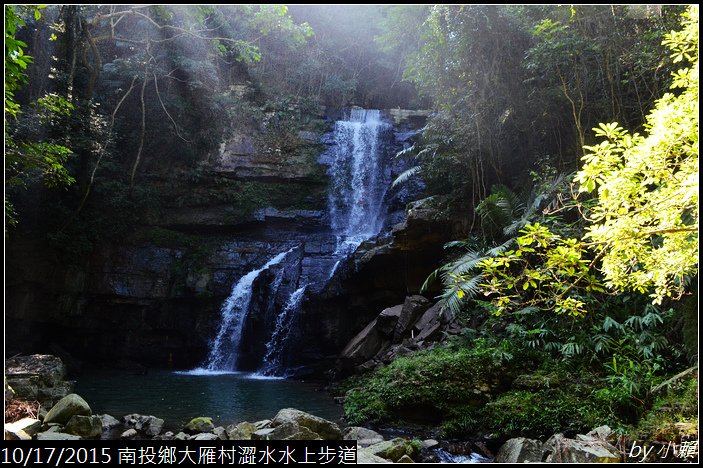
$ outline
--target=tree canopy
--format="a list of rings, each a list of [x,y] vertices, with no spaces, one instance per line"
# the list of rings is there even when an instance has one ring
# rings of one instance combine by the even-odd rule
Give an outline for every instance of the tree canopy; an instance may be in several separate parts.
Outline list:
[[[590,210],[588,216],[590,222],[584,239],[594,241],[594,248],[602,258],[601,270],[609,287],[619,290],[633,289],[642,292],[650,291],[655,304],[670,296],[680,297],[684,290],[687,279],[698,273],[698,139],[699,123],[698,6],[692,6],[684,15],[683,30],[668,34],[665,42],[671,49],[674,62],[687,66],[675,72],[671,91],[658,100],[652,112],[648,115],[645,134],[630,134],[616,123],[602,124],[594,132],[605,139],[597,145],[585,147],[584,166],[577,176],[581,191],[591,192],[597,189],[597,202]]]
[[[584,218],[568,224],[558,217],[539,214],[514,237],[486,257],[476,257],[471,266],[445,279],[448,290],[459,297],[474,297],[481,291],[492,298],[491,310],[498,315],[532,305],[575,317],[584,317],[597,300],[595,296],[609,289],[612,293],[635,292],[649,295],[653,304],[661,304],[665,298],[679,299],[687,290],[688,283],[698,272],[698,22],[697,7],[691,7],[683,16],[682,31],[667,34],[664,42],[670,47],[674,62],[688,65],[673,73],[672,90],[657,100],[648,117],[644,134],[630,134],[616,123],[601,124],[594,129],[596,137],[606,138],[596,145],[585,146],[584,167],[574,176],[581,192],[595,192],[595,198],[585,201],[577,199],[560,209],[577,208]],[[497,206],[507,206],[508,197],[501,196]],[[456,299],[445,295],[445,300],[456,307]],[[476,210],[485,209],[489,196]],[[547,209],[544,213],[557,212]]]

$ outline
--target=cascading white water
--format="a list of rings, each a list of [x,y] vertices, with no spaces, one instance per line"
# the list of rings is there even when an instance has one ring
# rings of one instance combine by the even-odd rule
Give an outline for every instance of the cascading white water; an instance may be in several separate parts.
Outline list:
[[[383,121],[379,110],[352,109],[348,119],[335,122],[334,134],[334,154],[330,169],[331,182],[328,202],[332,229],[337,238],[337,243],[333,258],[336,262],[328,275],[331,278],[340,262],[352,254],[362,242],[378,234],[384,222],[384,211],[383,200],[388,186],[383,176],[381,136],[392,127]],[[250,306],[253,283],[262,271],[282,261],[292,249],[275,256],[262,267],[248,273],[235,284],[230,295],[221,307],[221,322],[217,335],[211,344],[211,348],[205,368],[195,370],[206,372],[225,372],[237,370],[237,361],[242,332]],[[271,338],[267,344],[261,373],[268,376],[281,374],[283,365],[282,358],[306,289],[307,284],[294,292],[289,298],[286,305],[277,316]],[[269,290],[271,299],[275,296],[283,277],[279,271]]]
[[[266,346],[266,354],[263,360],[263,365],[260,373],[264,375],[278,375],[281,371],[283,354],[292,330],[294,317],[298,310],[302,301],[307,285],[304,285],[292,293],[288,300],[287,304],[277,317],[274,330],[270,339]]]
[[[252,294],[252,285],[261,272],[281,262],[294,248],[290,250],[280,253],[272,258],[263,266],[248,273],[235,283],[230,294],[221,307],[221,318],[218,332],[210,347],[210,351],[205,368],[210,371],[229,371],[236,370],[240,340],[245,320],[248,313]]]
[[[334,137],[336,145],[336,150],[330,172],[332,178],[329,199],[329,207],[333,232],[345,239],[362,241],[377,234],[383,223],[383,199],[387,188],[382,176],[383,169],[380,160],[380,138],[383,132],[389,129],[390,125],[382,120],[380,110],[352,109],[348,120],[342,120],[335,123]]]
[[[382,133],[390,129],[391,125],[383,121],[379,110],[352,109],[348,120],[340,120],[335,123],[334,138],[336,145],[333,163],[330,168],[331,185],[328,203],[332,228],[337,236],[337,245],[333,256],[338,259],[330,271],[328,280],[332,277],[341,261],[355,251],[362,242],[378,234],[382,226],[384,211],[383,201],[387,188],[382,176],[383,168],[381,163],[380,144]]]
[[[484,463],[489,463],[493,461],[476,453],[471,453],[468,455],[454,455],[437,447],[434,451],[437,456],[440,460],[440,463],[459,463],[463,464]]]

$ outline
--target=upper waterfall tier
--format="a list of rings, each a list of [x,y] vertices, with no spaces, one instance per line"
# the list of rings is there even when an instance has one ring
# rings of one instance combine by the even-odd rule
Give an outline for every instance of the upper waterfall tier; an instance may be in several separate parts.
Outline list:
[[[384,182],[382,161],[381,140],[383,132],[390,129],[391,125],[383,121],[379,110],[351,109],[348,119],[335,122],[334,139],[336,144],[334,158],[330,168],[331,182],[329,197],[329,206],[332,229],[336,234],[347,237],[366,239],[377,234],[381,228],[384,216],[383,201],[387,187]]]

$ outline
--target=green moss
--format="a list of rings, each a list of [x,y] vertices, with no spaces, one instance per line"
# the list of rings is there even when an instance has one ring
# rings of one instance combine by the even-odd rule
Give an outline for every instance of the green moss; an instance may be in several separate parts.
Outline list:
[[[454,345],[434,349],[399,358],[386,367],[376,372],[350,380],[346,384],[345,416],[350,424],[408,422],[418,422],[430,425],[441,425],[445,437],[461,437],[488,433],[503,437],[524,436],[545,438],[557,432],[573,433],[586,432],[599,425],[615,424],[609,404],[595,397],[602,381],[585,369],[577,373],[548,357],[545,352],[516,350],[509,341],[475,340],[471,348]]]
[[[206,194],[195,195],[190,194],[187,199],[178,199],[177,204],[183,206],[192,206],[212,204],[229,205],[227,212],[229,217],[228,222],[240,220],[249,216],[256,210],[261,208],[272,207],[283,210],[317,210],[324,209],[326,204],[326,179],[321,178],[319,183],[303,182],[293,182],[235,181],[228,179],[218,182],[216,186],[209,189]]]
[[[534,355],[524,354],[512,356],[500,347],[492,346],[489,341],[477,340],[472,348],[456,346],[440,347],[399,358],[386,367],[368,376],[360,378],[349,384],[345,402],[345,415],[350,424],[369,422],[379,423],[393,420],[414,422],[437,423],[455,414],[458,408],[480,408],[489,400],[490,394],[506,388],[522,366],[536,367]]]
[[[606,417],[602,409],[589,397],[591,390],[590,386],[576,384],[566,387],[536,391],[520,390],[507,392],[502,394],[482,408],[477,417],[479,426],[502,437],[513,437],[527,434],[531,437],[544,438],[558,432],[573,433],[587,431],[605,421]]]
[[[325,208],[324,188],[304,183],[294,182],[284,183],[244,182],[234,194],[233,204],[239,212],[246,215],[257,209],[265,207],[274,207],[280,209],[288,210],[305,209],[312,210]]]

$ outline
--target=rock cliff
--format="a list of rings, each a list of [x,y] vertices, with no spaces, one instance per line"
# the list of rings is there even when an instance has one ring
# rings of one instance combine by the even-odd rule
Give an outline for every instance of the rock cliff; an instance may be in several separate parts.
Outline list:
[[[420,185],[386,193],[387,217],[382,237],[362,244],[355,254],[335,270],[334,252],[337,247],[326,208],[328,180],[325,152],[334,142],[328,136],[334,121],[318,118],[302,130],[276,134],[250,126],[234,128],[215,154],[204,155],[196,170],[155,171],[146,182],[159,198],[138,218],[127,237],[97,241],[89,251],[68,258],[45,240],[45,234],[29,228],[10,235],[7,245],[7,353],[46,351],[49,346],[58,346],[80,361],[112,366],[127,362],[137,366],[190,368],[202,364],[215,331],[221,305],[235,281],[284,250],[295,248],[283,263],[262,273],[254,283],[252,306],[241,343],[244,368],[258,369],[277,314],[295,288],[311,282],[295,329],[296,341],[287,364],[301,373],[320,373],[330,368],[345,344],[384,308],[399,302],[409,293],[417,293],[424,278],[441,260],[441,245],[452,237],[452,223],[432,218],[427,210],[413,208],[406,213],[405,206],[416,195]],[[396,125],[385,148],[384,180],[390,181],[405,167],[391,156],[409,144],[423,114],[395,113]],[[275,280],[281,283],[273,295],[269,287]],[[334,275],[327,283],[327,275],[334,270]]]

